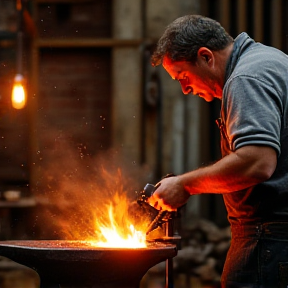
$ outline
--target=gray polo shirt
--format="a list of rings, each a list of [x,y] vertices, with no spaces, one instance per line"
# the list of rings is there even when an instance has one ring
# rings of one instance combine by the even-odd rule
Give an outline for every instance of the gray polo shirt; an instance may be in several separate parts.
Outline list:
[[[221,148],[223,157],[231,152],[247,145],[262,145],[269,146],[275,149],[278,155],[278,161],[276,170],[270,179],[253,187],[223,195],[230,222],[252,222],[288,219],[288,129],[287,125],[288,119],[288,56],[277,49],[257,43],[246,34],[242,33],[235,39],[234,46],[226,71],[226,81],[224,85],[221,112]]]

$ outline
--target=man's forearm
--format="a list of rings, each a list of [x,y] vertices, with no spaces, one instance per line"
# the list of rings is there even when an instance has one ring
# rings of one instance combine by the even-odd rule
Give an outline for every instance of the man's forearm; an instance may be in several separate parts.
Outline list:
[[[263,146],[247,146],[237,150],[237,151],[228,155],[212,165],[189,172],[179,176],[180,180],[186,189],[190,194],[213,193],[228,193],[241,190],[255,185],[268,179],[273,173],[275,169],[277,161],[276,151],[272,148]]]

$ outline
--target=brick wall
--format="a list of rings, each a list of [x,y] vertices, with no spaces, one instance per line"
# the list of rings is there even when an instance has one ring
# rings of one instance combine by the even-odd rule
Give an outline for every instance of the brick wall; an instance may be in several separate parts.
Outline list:
[[[39,36],[42,38],[50,37],[54,38],[58,37],[62,38],[75,37],[79,38],[88,37],[111,37],[111,27],[112,15],[111,8],[112,10],[111,0],[98,0],[96,1],[83,1],[83,3],[61,3],[55,4],[51,3],[38,5],[36,22]]]
[[[72,145],[79,145],[87,147],[87,152],[94,154],[100,150],[108,148],[110,143],[111,117],[111,56],[110,49],[84,49],[47,49],[41,50],[39,73],[38,111],[40,146],[41,149],[47,149],[55,139],[60,134],[70,140]]]

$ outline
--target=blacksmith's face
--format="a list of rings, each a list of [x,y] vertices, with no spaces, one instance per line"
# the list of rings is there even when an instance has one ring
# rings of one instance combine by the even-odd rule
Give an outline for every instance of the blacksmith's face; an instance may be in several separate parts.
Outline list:
[[[215,98],[222,98],[222,90],[220,94],[217,88],[218,84],[215,79],[213,72],[205,62],[201,60],[197,60],[195,64],[185,61],[172,61],[169,57],[165,56],[162,64],[164,68],[168,73],[172,79],[179,81],[181,87],[184,94],[190,94],[196,95],[204,99],[208,102],[212,101]]]

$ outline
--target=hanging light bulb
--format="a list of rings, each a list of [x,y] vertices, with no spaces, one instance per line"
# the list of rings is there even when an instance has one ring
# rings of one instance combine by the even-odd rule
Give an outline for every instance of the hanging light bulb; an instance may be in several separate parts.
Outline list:
[[[17,19],[18,21],[18,25],[16,42],[17,46],[16,53],[16,73],[17,73],[14,78],[14,81],[12,91],[11,99],[12,103],[12,107],[16,109],[22,109],[25,107],[26,103],[26,99],[27,97],[25,87],[25,80],[22,74],[23,66],[22,68],[23,54],[23,40],[22,21],[23,13],[22,0],[17,0],[16,3],[16,8],[18,15]]]
[[[24,82],[24,77],[20,74],[16,74],[14,81],[12,92],[12,98],[11,96],[12,103],[12,107],[16,109],[22,109],[25,107],[26,103],[26,94]]]

